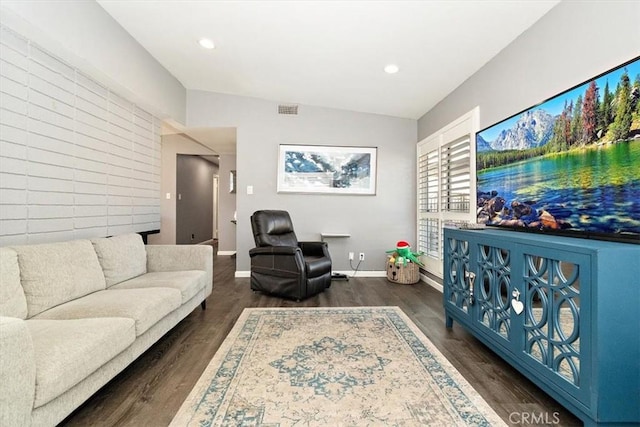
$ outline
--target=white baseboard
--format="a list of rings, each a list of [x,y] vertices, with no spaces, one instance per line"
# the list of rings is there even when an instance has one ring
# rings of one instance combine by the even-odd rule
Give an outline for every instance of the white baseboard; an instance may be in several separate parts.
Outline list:
[[[442,293],[443,293],[443,286],[436,281],[429,277],[424,274],[420,274],[420,276],[421,280],[428,284],[430,286]]]
[[[217,255],[221,255],[226,256],[235,255],[236,253],[236,251],[219,251],[218,250]]]
[[[366,270],[358,271],[354,276],[354,274],[353,270],[337,271],[335,270],[331,273],[336,273],[343,274],[349,277],[386,277],[386,271]]]
[[[353,274],[353,270],[348,270],[346,271],[332,271],[335,273],[345,274],[347,277],[386,277],[387,274],[386,271],[368,271],[366,270],[362,271],[358,271],[355,276]],[[420,279],[430,286],[442,293],[443,291],[443,286],[436,281],[423,274],[420,274]],[[235,278],[250,278],[250,271],[235,271]]]
[[[347,271],[333,271],[333,273],[338,273],[347,275],[348,277],[386,277],[386,271],[368,271],[366,270],[362,271],[358,271],[355,276],[353,274],[353,270],[349,270]],[[246,278],[250,277],[250,271],[235,271],[235,278]]]

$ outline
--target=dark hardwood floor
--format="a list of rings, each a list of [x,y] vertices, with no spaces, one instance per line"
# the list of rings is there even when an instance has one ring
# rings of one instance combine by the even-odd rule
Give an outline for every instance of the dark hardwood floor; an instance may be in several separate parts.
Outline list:
[[[249,279],[234,279],[235,259],[227,256],[215,256],[214,261],[214,291],[208,299],[205,312],[199,307],[125,370],[99,391],[61,424],[67,426],[166,426],[170,422],[242,311],[245,307],[352,306],[399,306],[506,422],[510,425],[528,426],[531,419],[539,420],[537,425],[580,426],[581,422],[457,324],[450,331],[445,328],[441,293],[424,283],[413,285],[399,285],[390,283],[384,278],[365,278],[337,281],[325,292],[300,303],[253,293],[249,286]]]

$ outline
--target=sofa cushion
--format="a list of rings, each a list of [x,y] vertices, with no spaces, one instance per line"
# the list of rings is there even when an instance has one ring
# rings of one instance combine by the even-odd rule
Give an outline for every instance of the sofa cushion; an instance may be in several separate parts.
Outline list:
[[[144,244],[141,235],[134,233],[105,238],[91,239],[104,273],[107,287],[114,285],[143,274],[147,272],[147,256]]]
[[[31,415],[35,393],[36,366],[33,342],[27,325],[27,321],[13,317],[6,317],[0,316],[0,426],[31,426]]]
[[[105,289],[105,279],[95,251],[89,240],[76,240],[74,241],[46,244],[18,246],[13,248],[17,251],[22,285],[26,298],[29,318],[50,308],[96,291]]]
[[[199,270],[187,270],[189,271],[154,272],[145,274],[118,284],[109,289],[128,289],[139,288],[160,287],[173,288],[179,290],[182,296],[181,304],[183,304],[188,301],[199,292],[203,291],[206,287],[206,272]]]
[[[110,289],[96,292],[56,307],[39,314],[36,318],[54,320],[111,317],[120,317],[133,319],[135,323],[136,336],[141,335],[152,326],[181,305],[181,293],[178,289],[161,288],[133,289]]]
[[[128,347],[135,339],[135,323],[132,319],[122,318],[89,318],[73,320],[45,320],[31,319],[26,322],[32,337],[35,351],[36,373],[35,408],[46,404],[81,381]]]
[[[20,280],[20,273],[17,254],[15,251],[9,248],[0,248],[0,316],[17,317],[15,318],[25,319],[28,312],[26,298]]]

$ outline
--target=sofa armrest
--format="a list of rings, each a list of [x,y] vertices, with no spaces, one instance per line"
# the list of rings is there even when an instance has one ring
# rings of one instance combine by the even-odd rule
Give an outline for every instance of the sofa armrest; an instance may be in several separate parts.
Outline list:
[[[0,426],[22,426],[31,424],[31,414],[34,402],[36,377],[36,372],[34,348],[30,333],[24,320],[17,318],[0,316]]]
[[[147,257],[147,272],[175,271],[194,270],[201,270],[206,271],[207,277],[207,295],[210,295],[213,285],[213,247],[209,245],[146,245]]]

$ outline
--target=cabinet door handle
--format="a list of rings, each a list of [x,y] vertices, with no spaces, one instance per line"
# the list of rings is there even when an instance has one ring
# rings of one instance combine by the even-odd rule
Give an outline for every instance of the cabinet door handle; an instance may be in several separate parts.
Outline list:
[[[513,297],[511,301],[511,306],[516,315],[520,315],[523,312],[524,308],[524,303],[519,299],[520,295],[520,292],[516,289],[515,288],[512,292]]]
[[[474,301],[474,286],[475,282],[476,274],[472,272],[465,272],[465,279],[468,281],[469,285],[469,292],[468,303],[469,305],[473,305]]]
[[[472,283],[475,280],[476,274],[472,272],[467,271],[466,273],[465,271],[465,278],[470,280]]]

